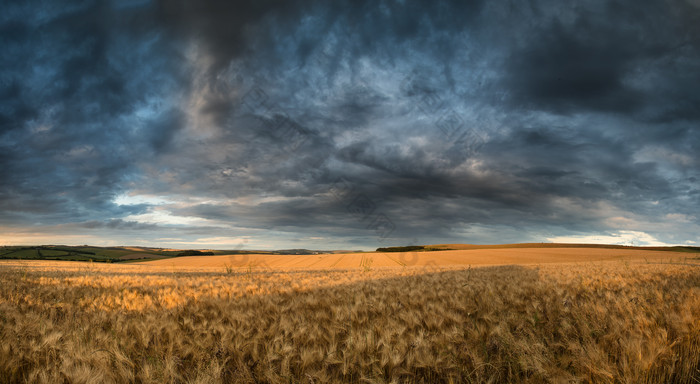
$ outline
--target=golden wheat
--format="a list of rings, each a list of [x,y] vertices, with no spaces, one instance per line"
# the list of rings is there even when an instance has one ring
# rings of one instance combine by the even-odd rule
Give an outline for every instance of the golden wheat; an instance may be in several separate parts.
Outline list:
[[[513,248],[465,249],[403,253],[360,253],[301,255],[281,255],[247,254],[181,257],[142,262],[146,265],[179,268],[224,267],[228,266],[234,268],[244,267],[284,269],[289,268],[328,269],[376,267],[421,266],[437,265],[442,266],[494,265],[511,264],[534,264],[595,261],[622,261],[645,260],[656,261],[682,257],[688,254],[674,252],[628,249],[582,248],[567,247],[555,248]]]
[[[0,382],[65,382],[88,383],[130,382],[177,383],[297,383],[364,382],[372,383],[567,382],[691,383],[700,381],[700,265],[695,263],[606,262],[472,268],[414,267],[376,268],[366,259],[362,268],[342,270],[277,270],[254,268],[177,268],[136,265],[95,265],[67,262],[0,262]]]

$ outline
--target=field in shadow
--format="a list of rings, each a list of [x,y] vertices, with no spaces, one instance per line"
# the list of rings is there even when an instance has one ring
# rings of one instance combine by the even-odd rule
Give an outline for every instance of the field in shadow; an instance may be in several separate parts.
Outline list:
[[[506,266],[456,270],[422,269],[226,273],[149,272],[139,268],[130,273],[107,266],[83,270],[1,268],[0,275],[0,377],[3,382],[238,382],[243,383],[404,382],[417,383],[482,382],[694,382],[700,378],[700,276],[695,268],[679,265],[593,263],[580,265],[528,267]]]

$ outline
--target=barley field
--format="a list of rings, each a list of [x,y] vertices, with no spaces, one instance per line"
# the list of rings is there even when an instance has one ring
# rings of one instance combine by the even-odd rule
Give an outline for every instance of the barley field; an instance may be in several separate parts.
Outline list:
[[[538,383],[700,383],[700,259],[671,259],[667,253],[666,259],[645,257],[577,262],[484,266],[433,264],[384,267],[364,261],[355,268],[268,268],[255,264],[202,267],[162,264],[167,261],[119,265],[50,261],[0,261],[0,382],[77,383],[450,383],[515,382]]]

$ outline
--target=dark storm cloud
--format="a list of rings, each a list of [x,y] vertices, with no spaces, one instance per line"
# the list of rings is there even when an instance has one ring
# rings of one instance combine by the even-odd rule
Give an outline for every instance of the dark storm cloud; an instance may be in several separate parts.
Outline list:
[[[105,221],[90,221],[79,223],[78,222],[77,226],[90,229],[100,228],[113,229],[144,230],[148,230],[157,229],[157,225],[140,223],[132,221],[126,221],[119,219],[112,219]]]
[[[91,233],[148,233],[144,239],[178,236],[244,236],[247,230],[273,243],[304,237],[322,237],[334,244],[374,245],[379,241],[401,243],[415,241],[540,241],[547,236],[600,233],[628,230],[651,233],[662,241],[691,242],[700,219],[699,164],[700,76],[700,8],[695,0],[637,2],[633,8],[620,2],[590,2],[573,6],[545,0],[525,3],[466,1],[404,2],[206,1],[32,3],[10,3],[0,22],[0,38],[3,48],[0,97],[0,224],[8,226],[57,225],[68,223]],[[387,236],[376,229],[377,218],[387,218],[393,227]],[[336,194],[339,181],[348,185],[346,193]],[[653,224],[662,220],[666,226],[654,233]],[[170,225],[178,220],[194,224]]]
[[[271,39],[275,36],[269,36],[270,30],[259,28],[260,24],[268,18],[274,18],[278,21],[286,21],[299,20],[299,16],[309,4],[301,1],[282,1],[278,0],[265,2],[251,1],[238,1],[232,2],[207,0],[195,2],[187,1],[163,1],[158,4],[158,20],[176,39],[194,39],[198,43],[203,44],[205,49],[216,58],[212,70],[218,70],[228,65],[229,61],[251,51],[251,40],[258,39]]]
[[[140,155],[140,133],[132,131],[137,122],[127,120],[147,95],[158,91],[158,85],[146,82],[160,78],[156,73],[168,66],[162,59],[149,57],[152,53],[145,50],[162,48],[152,42],[158,35],[138,10],[114,8],[104,2],[66,2],[58,6],[23,3],[8,5],[7,14],[16,17],[2,24],[4,49],[1,78],[6,85],[2,93],[2,150],[10,155],[3,159],[2,179],[4,196],[0,204],[5,212],[22,212],[31,216],[28,220],[61,222],[77,220],[88,215],[118,216],[139,211],[115,206],[111,201],[134,170],[134,162]],[[159,137],[152,140],[157,149],[165,136],[156,119],[153,126]]]
[[[528,32],[528,39],[516,45],[509,55],[505,80],[516,104],[560,112],[574,113],[590,110],[641,114],[647,117],[681,119],[693,116],[699,101],[697,93],[687,86],[700,80],[694,68],[699,58],[697,17],[698,9],[693,7],[691,2],[666,2],[646,1],[630,7],[620,2],[590,2],[577,8],[575,14],[566,17],[563,12],[544,19]],[[679,82],[681,77],[691,81],[684,85]],[[687,11],[691,16],[683,16]]]
[[[629,70],[628,66],[638,53],[629,45],[638,45],[638,39],[633,39],[621,45],[620,38],[605,31],[591,31],[589,25],[563,27],[557,20],[545,29],[537,32],[531,46],[527,46],[512,56],[509,65],[510,84],[518,101],[539,107],[561,109],[585,107],[620,111],[626,112],[637,107],[639,94],[623,85],[623,75]]]

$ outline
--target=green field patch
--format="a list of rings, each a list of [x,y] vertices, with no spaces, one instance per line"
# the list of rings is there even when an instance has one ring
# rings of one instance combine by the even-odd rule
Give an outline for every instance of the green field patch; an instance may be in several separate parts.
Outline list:
[[[61,250],[49,249],[40,249],[39,251],[43,257],[48,257],[65,256],[70,254],[70,252],[65,251]]]
[[[7,253],[2,256],[3,258],[24,259],[36,259],[40,258],[36,248],[20,248],[8,253]]]
[[[159,259],[166,258],[169,256],[160,255],[156,255],[149,253],[133,253],[129,254],[123,255],[119,257],[119,261],[124,261],[141,260],[139,261],[148,260],[154,260]]]

